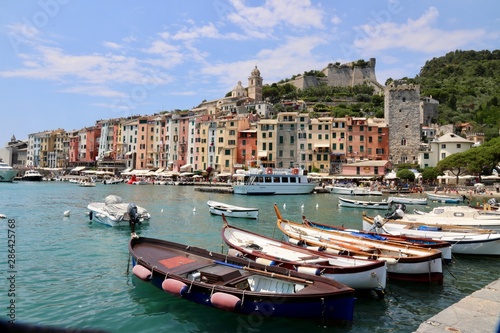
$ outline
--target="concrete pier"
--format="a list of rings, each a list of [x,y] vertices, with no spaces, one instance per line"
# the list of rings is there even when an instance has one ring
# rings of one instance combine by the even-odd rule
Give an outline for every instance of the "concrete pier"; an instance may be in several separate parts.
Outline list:
[[[459,333],[500,333],[500,279],[494,282],[464,298],[421,324],[415,332],[418,333],[448,333],[452,332]]]

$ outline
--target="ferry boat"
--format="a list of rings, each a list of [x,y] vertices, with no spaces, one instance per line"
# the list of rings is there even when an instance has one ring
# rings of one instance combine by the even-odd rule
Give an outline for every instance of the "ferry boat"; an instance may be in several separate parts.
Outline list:
[[[232,186],[234,194],[253,195],[276,195],[307,194],[313,192],[318,183],[310,182],[303,170],[297,168],[289,169],[278,169],[268,168],[264,169],[260,168],[246,173],[242,181]]]
[[[43,175],[38,171],[29,169],[31,170],[27,170],[22,177],[22,180],[29,181],[40,181],[43,179]]]
[[[15,176],[16,178],[18,171],[19,170],[14,169],[8,164],[4,162],[0,162],[0,182],[12,182]]]

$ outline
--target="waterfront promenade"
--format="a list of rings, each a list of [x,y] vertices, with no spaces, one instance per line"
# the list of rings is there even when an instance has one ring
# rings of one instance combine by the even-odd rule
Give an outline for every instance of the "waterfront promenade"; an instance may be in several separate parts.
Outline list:
[[[421,324],[414,333],[448,333],[452,332],[469,333],[486,333],[488,332],[495,333],[500,333],[500,279],[489,284],[482,289],[475,292],[430,318]]]

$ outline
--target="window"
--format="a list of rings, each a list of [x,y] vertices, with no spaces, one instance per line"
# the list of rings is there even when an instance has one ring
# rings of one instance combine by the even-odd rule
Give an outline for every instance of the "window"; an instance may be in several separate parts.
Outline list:
[[[360,141],[363,142],[364,140],[364,135],[360,135]]]
[[[353,141],[353,136],[351,135],[348,136],[348,141],[351,142]]]
[[[407,144],[407,140],[403,138],[401,141],[401,145],[404,146],[408,145]]]
[[[461,144],[457,144],[457,149],[461,149]]]
[[[429,153],[424,153],[423,156],[424,159],[429,159]]]
[[[445,159],[446,157],[446,153],[441,153],[441,159]]]
[[[441,148],[444,149],[446,149],[446,144],[441,144]]]

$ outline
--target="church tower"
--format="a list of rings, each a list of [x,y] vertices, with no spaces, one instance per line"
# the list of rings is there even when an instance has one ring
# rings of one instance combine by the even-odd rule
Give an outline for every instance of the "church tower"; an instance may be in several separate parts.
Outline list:
[[[384,113],[385,121],[389,128],[389,160],[394,165],[401,163],[417,163],[420,144],[421,129],[420,118],[420,87],[417,85],[408,84],[401,82],[394,82],[385,88],[385,105]]]
[[[258,67],[256,65],[255,67],[252,71],[250,76],[248,79],[248,97],[253,99],[257,102],[262,100],[262,83],[263,79],[260,75],[260,71],[256,68]]]

